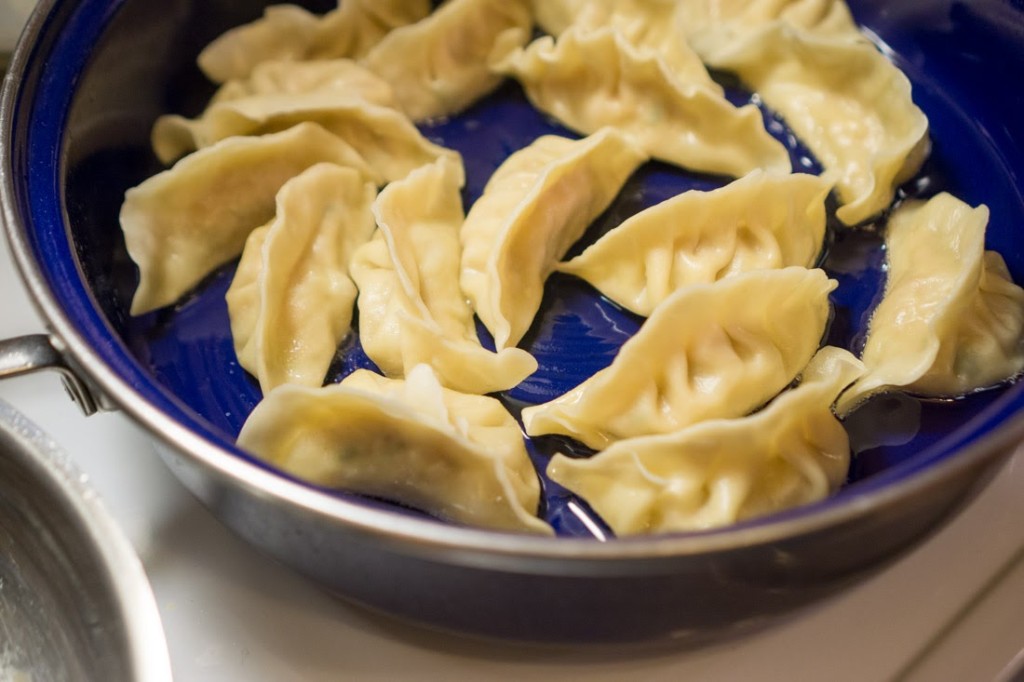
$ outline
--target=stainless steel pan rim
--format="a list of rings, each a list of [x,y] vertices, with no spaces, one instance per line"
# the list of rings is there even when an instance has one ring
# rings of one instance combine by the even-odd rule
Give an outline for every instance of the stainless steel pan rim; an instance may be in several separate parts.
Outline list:
[[[907,497],[921,494],[967,472],[989,465],[1014,449],[1024,438],[1024,419],[1013,420],[967,446],[959,453],[910,476],[900,476],[900,466],[885,474],[897,479],[885,486],[860,493],[851,492],[840,502],[834,501],[732,528],[689,534],[619,539],[606,543],[577,539],[524,536],[457,527],[366,507],[314,490],[255,466],[187,429],[146,401],[96,353],[55,298],[29,248],[27,226],[15,207],[15,183],[12,174],[12,120],[21,78],[56,0],[40,1],[14,54],[0,100],[0,170],[0,199],[3,205],[2,218],[16,264],[33,301],[50,327],[52,344],[82,376],[98,389],[103,399],[122,410],[174,451],[199,464],[220,483],[240,486],[250,494],[271,500],[370,537],[427,556],[458,549],[452,560],[498,566],[523,573],[584,570],[582,564],[605,562],[609,570],[624,573],[649,571],[653,566],[640,567],[644,560],[667,560],[765,545],[851,522]]]

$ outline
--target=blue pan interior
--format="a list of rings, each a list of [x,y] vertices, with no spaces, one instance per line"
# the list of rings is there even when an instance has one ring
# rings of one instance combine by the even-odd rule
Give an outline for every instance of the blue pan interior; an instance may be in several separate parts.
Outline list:
[[[86,0],[65,4],[50,16],[29,63],[22,98],[16,105],[14,162],[20,210],[30,224],[30,244],[54,293],[91,345],[146,399],[198,433],[248,459],[232,442],[261,395],[257,384],[238,366],[230,335],[224,294],[233,276],[234,263],[215,274],[178,306],[133,319],[126,312],[138,277],[124,250],[117,217],[124,190],[161,170],[148,145],[149,127],[160,112],[198,114],[213,89],[193,65],[198,50],[225,28],[258,16],[262,4],[179,0],[159,4],[110,0]],[[987,204],[993,213],[986,242],[1005,257],[1016,282],[1024,282],[1024,196],[1024,96],[1013,80],[1024,71],[1024,9],[1017,3],[995,1],[890,3],[850,1],[857,19],[886,44],[913,83],[915,100],[930,118],[933,152],[923,171],[903,188],[900,196],[925,196],[947,190],[971,204]],[[1024,404],[1019,384],[944,402],[925,402],[899,395],[877,398],[846,419],[855,454],[847,485],[836,497],[795,515],[883,486],[947,458],[1012,417]],[[549,281],[542,310],[522,346],[537,355],[541,369],[519,387],[500,396],[513,410],[558,396],[607,364],[641,322],[572,277],[556,275]],[[510,83],[454,120],[422,128],[431,139],[461,151],[467,166],[466,207],[472,205],[492,171],[512,152],[547,132],[575,136],[532,109],[516,84]],[[859,351],[869,313],[884,287],[883,220],[871,228],[852,231],[834,227],[822,266],[839,282],[828,343]],[[643,166],[573,252],[641,209],[689,188],[710,189],[729,181],[652,163]],[[583,503],[545,479],[545,515],[561,534],[590,536],[594,522]],[[328,380],[335,382],[356,368],[373,366],[360,349],[357,329],[340,348]],[[796,169],[818,173],[818,165],[775,115],[764,112],[770,130],[791,149]],[[529,443],[539,473],[555,450],[586,454],[584,447],[550,436]],[[750,100],[750,93],[728,82],[729,95],[737,104]],[[321,11],[332,3],[300,3]]]

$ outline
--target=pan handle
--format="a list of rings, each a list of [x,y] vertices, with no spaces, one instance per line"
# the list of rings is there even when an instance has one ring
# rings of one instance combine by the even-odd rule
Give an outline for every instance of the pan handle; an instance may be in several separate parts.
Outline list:
[[[57,371],[61,376],[64,387],[70,397],[81,409],[86,416],[110,408],[98,393],[70,367],[56,346],[53,338],[45,334],[35,334],[0,341],[0,379],[28,374],[43,370]]]

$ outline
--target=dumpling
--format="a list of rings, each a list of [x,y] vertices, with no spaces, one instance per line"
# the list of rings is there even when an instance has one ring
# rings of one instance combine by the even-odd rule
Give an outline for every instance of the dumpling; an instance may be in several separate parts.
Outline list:
[[[925,202],[907,202],[891,215],[886,234],[888,268],[886,292],[872,316],[862,358],[869,371],[839,402],[840,413],[846,413],[871,394],[894,388],[929,397],[955,397],[1000,383],[1024,372],[1024,291],[1012,281],[1001,255],[984,249],[984,237],[990,213],[985,206],[973,208],[945,192]]]
[[[394,31],[365,56],[363,64],[392,84],[401,109],[414,120],[419,121],[447,116],[462,110],[497,87],[502,79],[489,70],[488,61],[492,53],[506,53],[528,41],[532,25],[532,17],[527,0],[449,0],[426,19]]]
[[[211,80],[219,83],[248,76],[259,63],[272,60],[297,60],[363,56],[394,28],[417,21],[430,12],[430,0],[341,0],[336,9],[322,16],[315,15],[298,6],[286,4],[269,6],[261,19],[229,30],[211,43],[199,54],[198,65]]]
[[[498,351],[517,345],[530,326],[542,300],[544,282],[570,246],[580,238],[592,221],[608,207],[628,178],[647,156],[615,129],[605,129],[579,141],[556,136],[544,136],[510,156],[492,175],[482,194],[470,210],[459,235],[463,249],[460,284],[482,322],[493,335]]]
[[[537,362],[527,352],[512,347],[495,354],[483,348],[478,340],[472,310],[459,288],[460,254],[459,231],[464,219],[460,191],[465,179],[462,165],[445,158],[411,173],[406,179],[390,185],[382,191],[372,209],[379,229],[372,241],[358,250],[350,267],[359,291],[359,325],[361,346],[373,362],[389,377],[401,377],[422,362],[431,365],[443,385],[462,392],[482,394],[513,388],[537,369]]]
[[[313,484],[396,501],[458,523],[489,528],[552,535],[552,529],[536,516],[540,499],[540,482],[528,456],[518,424],[497,400],[485,396],[467,395],[442,388],[428,366],[412,369],[407,380],[389,380],[361,369],[339,384],[316,389],[286,384],[271,392],[253,411],[239,435],[238,444],[276,467]]]
[[[375,179],[381,184],[403,178],[411,171],[442,156],[456,157],[458,153],[428,141],[403,114],[389,107],[377,106],[357,97],[340,97],[334,92],[311,92],[299,94],[260,95],[221,102],[212,106],[198,119],[193,121],[177,116],[167,116],[160,119],[154,132],[154,141],[158,141],[156,149],[164,161],[170,160],[197,148],[201,149],[231,136],[259,135],[281,131],[304,122],[313,122],[344,140],[357,150],[375,172]]]
[[[917,173],[930,150],[927,118],[912,100],[910,83],[904,74],[867,41],[837,40],[801,32],[779,21],[738,41],[727,36],[701,55],[715,68],[735,72],[746,84],[758,92],[766,104],[777,111],[828,171],[836,174],[836,191],[842,205],[836,215],[847,225],[862,223],[888,208],[894,197],[896,187]]]
[[[537,22],[543,30],[557,36],[574,23],[585,23],[596,27],[598,18],[616,12],[619,17],[637,17],[628,24],[631,28],[641,21],[646,24],[655,21],[657,31],[680,30],[685,38],[695,39],[708,29],[718,29],[727,24],[739,30],[743,28],[756,30],[768,22],[782,20],[799,28],[831,35],[849,35],[857,33],[857,27],[844,0],[534,0],[533,5]]]
[[[203,115],[194,121],[178,115],[171,114],[160,116],[154,125],[151,137],[154,152],[163,163],[168,164],[201,146],[207,146],[217,139],[230,136],[223,131],[216,136],[207,129],[218,127],[213,123],[205,123],[206,119],[231,119],[234,108],[230,103],[240,101],[250,109],[263,97],[277,102],[284,96],[305,96],[317,93],[316,102],[327,103],[340,99],[344,101],[355,99],[390,108],[395,102],[390,85],[355,62],[345,59],[302,62],[271,61],[258,64],[247,78],[228,81],[220,87],[211,99]],[[220,125],[251,128],[251,122],[228,120]]]
[[[495,70],[517,77],[533,105],[573,129],[588,135],[607,125],[620,129],[654,158],[692,170],[738,177],[758,168],[787,172],[792,168],[786,148],[766,131],[760,111],[752,105],[736,108],[712,89],[698,85],[685,85],[669,74],[663,62],[650,52],[638,50],[619,33],[610,29],[586,30],[572,26],[555,41],[546,36],[494,63]]]
[[[176,165],[127,191],[119,216],[128,252],[140,271],[140,283],[132,302],[131,313],[135,316],[173,303],[218,267],[239,256],[250,233],[274,216],[275,195],[285,182],[311,166],[323,162],[352,167],[368,178],[375,176],[361,156],[350,145],[316,125],[309,122],[277,134],[250,138],[231,138],[182,159]]]
[[[699,530],[723,526],[824,499],[845,481],[850,459],[850,443],[845,429],[830,410],[838,394],[863,373],[863,365],[845,350],[828,346],[817,353],[803,372],[799,386],[780,395],[763,410],[745,418],[709,420],[672,433],[621,440],[590,459],[573,459],[558,453],[547,467],[548,477],[585,499],[618,536]]]
[[[431,0],[343,0],[338,3],[338,8],[324,15],[321,26],[307,58],[328,58],[345,57],[360,58],[366,55],[393,32],[423,19],[431,13]]]
[[[608,298],[639,315],[649,316],[657,305],[682,286],[710,282],[745,271],[798,265],[811,268],[822,250],[826,223],[825,199],[832,185],[827,179],[805,174],[777,175],[756,171],[722,188],[710,192],[688,191],[640,212],[613,229],[572,260],[558,265],[556,269],[585,279]]]
[[[676,20],[687,38],[699,53],[709,49],[706,40],[713,34],[716,41],[741,39],[748,33],[758,31],[771,22],[780,21],[796,28],[832,38],[859,39],[860,33],[845,0],[671,0],[677,9]]]
[[[240,364],[258,379],[264,394],[285,382],[314,387],[321,386],[339,343],[349,331],[357,290],[347,271],[354,251],[369,240],[376,226],[370,209],[377,194],[375,186],[356,170],[320,163],[287,182],[276,195],[276,218],[250,234],[233,281],[226,295],[234,344]]]
[[[788,385],[804,367],[820,345],[830,314],[829,293],[837,285],[821,270],[792,267],[741,274],[707,285],[693,285],[675,292],[660,305],[633,337],[624,344],[610,366],[598,372],[571,391],[553,401],[524,409],[522,416],[528,435],[559,434],[571,436],[592,448],[601,449],[618,440],[640,436],[669,433],[704,420],[742,416],[761,406]]]
[[[639,50],[649,52],[663,61],[669,74],[683,84],[704,86],[721,95],[722,87],[712,79],[698,56],[688,44],[676,16],[678,11],[676,0],[534,0],[534,9],[539,26],[552,35],[557,36],[573,25],[585,30],[593,30],[608,27],[617,31]]]
[[[200,68],[209,79],[217,83],[247,77],[254,67],[265,60],[282,60],[293,61],[304,57],[316,33],[321,18],[296,5],[283,4],[266,7],[263,17],[250,23],[230,29],[205,47],[198,57],[197,62]]]
[[[207,107],[220,103],[259,95],[295,95],[313,92],[332,92],[345,97],[354,97],[382,106],[395,106],[395,100],[391,85],[349,58],[300,62],[278,61],[267,61],[256,66],[247,78],[228,81],[216,90]]]
[[[532,8],[536,23],[542,31],[554,36],[558,36],[576,22],[577,18],[587,10],[588,6],[595,4],[592,0],[532,0]]]

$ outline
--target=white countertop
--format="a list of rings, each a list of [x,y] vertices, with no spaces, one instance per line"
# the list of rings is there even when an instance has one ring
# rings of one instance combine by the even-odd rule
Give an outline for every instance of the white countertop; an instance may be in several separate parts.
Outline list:
[[[66,397],[56,376],[38,375],[0,382],[0,398],[9,401],[51,434],[77,460],[141,554],[161,611],[177,680],[191,682],[322,680],[569,680],[759,680],[867,682],[901,678],[914,681],[993,680],[1024,645],[1024,451],[1019,451],[993,483],[960,516],[921,547],[871,580],[766,632],[718,647],[688,652],[538,651],[480,643],[424,632],[366,612],[328,596],[306,580],[252,550],[204,510],[164,467],[142,432],[120,413],[85,418]],[[5,243],[0,243],[0,339],[43,330],[10,264]]]

